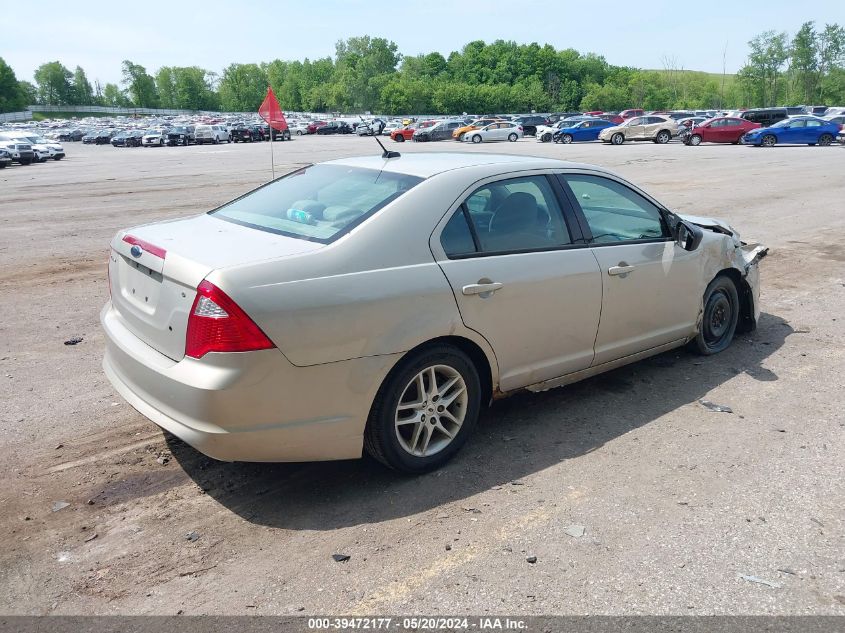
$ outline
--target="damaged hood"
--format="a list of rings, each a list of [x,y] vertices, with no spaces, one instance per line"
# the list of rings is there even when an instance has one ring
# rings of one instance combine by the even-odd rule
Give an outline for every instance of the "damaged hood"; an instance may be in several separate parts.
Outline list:
[[[729,225],[723,221],[717,219],[690,215],[682,214],[675,214],[683,220],[699,226],[705,228],[730,235],[736,238],[739,238],[739,233]]]

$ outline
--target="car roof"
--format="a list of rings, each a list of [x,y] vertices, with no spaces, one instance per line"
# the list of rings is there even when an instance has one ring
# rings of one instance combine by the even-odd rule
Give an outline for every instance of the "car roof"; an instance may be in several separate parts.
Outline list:
[[[464,168],[483,166],[511,167],[515,170],[540,169],[570,169],[575,168],[604,171],[599,167],[554,159],[538,157],[501,154],[442,152],[407,153],[398,158],[385,159],[379,154],[339,159],[324,163],[380,170],[426,178],[448,171]]]

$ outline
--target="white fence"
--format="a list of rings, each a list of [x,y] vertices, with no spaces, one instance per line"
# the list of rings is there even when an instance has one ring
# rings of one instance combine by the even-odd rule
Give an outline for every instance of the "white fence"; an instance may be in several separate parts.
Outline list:
[[[28,121],[33,118],[32,112],[28,110],[29,111],[18,112],[4,113],[0,113],[0,122],[11,122]]]
[[[57,112],[67,113],[92,114],[146,115],[194,115],[198,114],[217,115],[222,114],[218,112],[171,109],[139,108],[133,107],[85,106],[55,105],[33,105],[28,108],[34,112],[46,113]]]

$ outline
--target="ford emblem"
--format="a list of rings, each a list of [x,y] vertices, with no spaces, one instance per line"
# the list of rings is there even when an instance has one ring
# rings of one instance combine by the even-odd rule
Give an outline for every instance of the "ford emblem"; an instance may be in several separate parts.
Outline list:
[[[136,258],[140,258],[143,252],[142,248],[141,247],[137,245],[133,245],[130,250],[131,255]]]

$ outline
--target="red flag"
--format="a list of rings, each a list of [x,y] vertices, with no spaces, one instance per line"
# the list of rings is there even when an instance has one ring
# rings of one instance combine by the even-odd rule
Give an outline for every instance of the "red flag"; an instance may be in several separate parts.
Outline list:
[[[258,110],[259,114],[274,130],[283,131],[289,128],[272,88],[268,87],[267,95]]]

